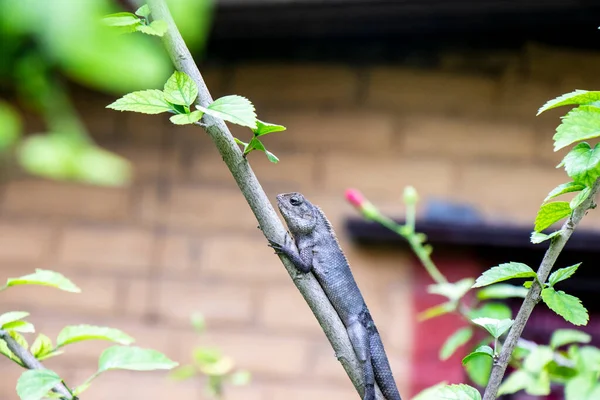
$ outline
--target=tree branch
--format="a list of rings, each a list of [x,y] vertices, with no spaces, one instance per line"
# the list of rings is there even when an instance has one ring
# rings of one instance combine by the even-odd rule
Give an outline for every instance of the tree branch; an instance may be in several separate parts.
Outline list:
[[[205,114],[202,125],[212,139],[259,223],[260,228],[266,237],[278,242],[282,242],[286,231],[260,184],[224,122]],[[281,261],[318,321],[331,344],[339,361],[340,361],[358,392],[362,395],[364,391],[362,370],[351,345],[345,328],[338,315],[313,275],[309,274],[299,277],[295,267],[284,256],[280,256]],[[200,72],[175,24],[164,0],[147,0],[153,19],[166,21],[168,29],[163,38],[164,45],[176,69],[185,73],[193,79],[199,90],[198,104],[206,107],[213,101]],[[381,393],[377,387],[377,399],[383,399]]]
[[[24,348],[10,335],[8,331],[0,330],[0,338],[6,342],[8,348],[22,363],[27,369],[45,369],[45,367],[30,353]],[[75,400],[78,399],[73,396],[67,386],[63,382],[52,389],[55,392],[60,394],[62,399]]]
[[[495,400],[509,361],[513,351],[536,304],[540,301],[542,288],[538,282],[538,280],[534,280],[531,288],[523,302],[521,307],[504,343],[501,353],[497,362],[493,365],[489,381],[484,394],[483,400]],[[589,209],[594,207],[594,199],[600,187],[600,179],[594,183],[590,194],[586,200],[572,212],[570,217],[562,226],[560,235],[552,239],[550,246],[546,252],[537,272],[538,278],[541,283],[546,281],[559,255],[572,234],[575,228]]]

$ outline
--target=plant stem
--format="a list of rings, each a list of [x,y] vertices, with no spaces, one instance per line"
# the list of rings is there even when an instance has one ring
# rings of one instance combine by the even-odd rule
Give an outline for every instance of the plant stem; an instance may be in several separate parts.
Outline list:
[[[408,242],[415,254],[419,259],[432,279],[437,283],[448,283],[447,279],[439,270],[430,257],[430,253],[414,231],[414,220],[412,230],[409,225],[407,230],[406,226],[400,225],[393,220],[383,215],[379,214],[375,220],[377,222],[401,236]]]
[[[0,339],[5,341],[9,350],[19,359],[24,367],[28,369],[45,369],[45,367],[30,353],[24,348],[10,335],[8,331],[0,330]],[[78,399],[73,396],[69,388],[63,383],[62,383],[55,386],[52,390],[55,392],[60,394],[62,399],[75,400]]]
[[[510,358],[515,347],[523,331],[527,321],[535,305],[540,301],[542,288],[539,282],[545,282],[549,275],[558,257],[574,230],[588,210],[594,206],[594,199],[600,187],[600,179],[594,183],[590,194],[586,200],[572,212],[570,217],[562,226],[560,235],[553,238],[549,247],[544,256],[537,273],[538,279],[534,280],[532,285],[518,313],[514,323],[509,332],[505,341],[498,361],[494,363],[488,383],[484,395],[483,400],[495,400]]]
[[[224,122],[205,114],[201,125],[212,139],[259,223],[259,227],[267,238],[283,243],[286,231],[250,166]],[[314,314],[330,342],[336,354],[358,392],[362,395],[364,390],[362,370],[349,340],[347,332],[337,313],[314,276],[310,274],[300,277],[293,264],[284,256],[279,256],[287,271]],[[168,29],[163,38],[164,45],[176,69],[187,74],[196,84],[199,91],[197,103],[205,107],[213,101],[199,70],[175,24],[164,0],[148,0],[147,2],[153,19],[166,21]],[[383,399],[381,393],[377,387],[377,399]]]

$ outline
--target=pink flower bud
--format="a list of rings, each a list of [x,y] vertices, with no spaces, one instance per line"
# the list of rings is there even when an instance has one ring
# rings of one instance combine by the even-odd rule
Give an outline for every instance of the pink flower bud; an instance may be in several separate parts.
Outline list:
[[[375,206],[365,199],[361,192],[355,189],[347,189],[345,193],[346,199],[356,208],[368,219],[375,219],[378,217],[379,213]]]
[[[361,192],[356,189],[347,189],[345,193],[345,196],[348,201],[354,206],[359,209],[361,209],[365,201],[365,200]]]

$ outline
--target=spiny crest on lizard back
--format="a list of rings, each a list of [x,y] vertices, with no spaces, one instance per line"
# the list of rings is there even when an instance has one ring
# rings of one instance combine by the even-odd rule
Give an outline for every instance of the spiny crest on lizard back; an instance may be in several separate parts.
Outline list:
[[[331,236],[334,240],[336,245],[338,246],[339,250],[347,264],[348,264],[345,254],[341,249],[341,246],[333,228],[333,227],[330,222],[326,217],[324,213],[320,207],[318,206],[314,206],[314,207],[316,211],[320,216],[329,233],[331,233]]]

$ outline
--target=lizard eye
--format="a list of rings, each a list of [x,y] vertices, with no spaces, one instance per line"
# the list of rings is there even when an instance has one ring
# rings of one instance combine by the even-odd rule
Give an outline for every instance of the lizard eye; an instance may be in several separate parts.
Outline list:
[[[290,204],[293,206],[298,206],[302,204],[302,201],[297,197],[291,197],[290,200]]]

